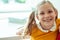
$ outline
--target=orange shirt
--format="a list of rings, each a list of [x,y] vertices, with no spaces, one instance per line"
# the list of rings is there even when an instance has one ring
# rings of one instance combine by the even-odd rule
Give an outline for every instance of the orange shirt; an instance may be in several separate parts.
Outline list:
[[[43,32],[39,29],[38,30],[37,25],[33,25],[32,30],[31,36],[31,40],[56,40],[57,35],[58,31],[58,27],[60,23],[60,19],[57,19],[56,22],[56,30],[55,31]]]

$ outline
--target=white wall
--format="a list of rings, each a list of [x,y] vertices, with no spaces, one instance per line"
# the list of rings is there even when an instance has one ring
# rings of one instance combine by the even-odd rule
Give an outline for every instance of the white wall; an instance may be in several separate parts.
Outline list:
[[[0,12],[13,11],[31,11],[33,7],[34,9],[38,3],[42,1],[43,0],[37,0],[39,1],[35,0],[26,0],[26,3],[22,4],[14,2],[16,1],[14,0],[9,0],[9,3],[5,4],[0,0]],[[59,15],[60,15],[60,5],[59,7],[60,3],[60,0],[50,0],[56,8],[58,11],[58,15]],[[59,16],[57,17],[60,17],[60,16]]]

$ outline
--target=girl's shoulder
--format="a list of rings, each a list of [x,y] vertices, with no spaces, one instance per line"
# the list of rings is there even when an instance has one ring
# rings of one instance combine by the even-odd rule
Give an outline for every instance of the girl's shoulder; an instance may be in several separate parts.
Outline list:
[[[59,18],[55,20],[57,21],[55,22],[59,22],[60,24],[60,18]]]

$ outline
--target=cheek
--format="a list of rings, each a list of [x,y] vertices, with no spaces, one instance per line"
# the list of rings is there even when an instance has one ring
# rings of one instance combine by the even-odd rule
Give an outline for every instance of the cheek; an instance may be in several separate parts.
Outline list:
[[[51,15],[55,18],[56,18],[57,14],[56,15],[55,10]]]
[[[39,16],[39,21],[42,21],[44,18],[44,16]]]
[[[55,20],[56,18],[56,14],[53,14],[52,16]]]

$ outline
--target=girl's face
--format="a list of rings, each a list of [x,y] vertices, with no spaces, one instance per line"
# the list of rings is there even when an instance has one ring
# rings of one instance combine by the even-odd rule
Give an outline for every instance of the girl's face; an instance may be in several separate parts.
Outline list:
[[[57,14],[50,4],[48,3],[46,3],[38,7],[38,13],[37,18],[40,22],[41,25],[43,29],[48,30],[51,28],[53,27],[51,26],[53,26],[56,19]]]

